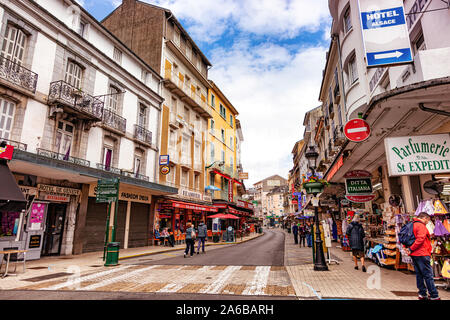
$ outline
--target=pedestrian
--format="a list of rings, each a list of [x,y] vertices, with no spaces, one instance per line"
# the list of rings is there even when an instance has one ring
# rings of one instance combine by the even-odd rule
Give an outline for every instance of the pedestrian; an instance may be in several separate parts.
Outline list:
[[[416,277],[417,287],[419,291],[418,296],[419,300],[440,300],[440,298],[433,279],[434,275],[432,267],[430,262],[432,249],[430,234],[426,226],[431,219],[427,213],[421,212],[413,221],[413,232],[415,237],[415,241],[407,250],[408,253],[413,261]],[[428,290],[429,296],[426,294]]]
[[[292,232],[294,236],[294,240],[295,244],[298,244],[298,226],[295,222],[292,227]]]
[[[186,247],[184,255],[185,259],[189,254],[189,250],[190,252],[190,257],[192,257],[194,253],[195,239],[196,238],[195,231],[191,223],[187,223],[186,228],[186,236],[185,241],[186,243]]]
[[[305,242],[306,238],[306,234],[305,225],[303,224],[302,223],[299,227],[299,234],[300,242],[299,240],[300,246],[301,247],[302,245],[303,243],[303,247],[306,247]]]
[[[366,268],[364,262],[364,242],[365,234],[362,224],[361,226],[359,215],[355,214],[352,221],[349,225],[346,233],[349,239],[350,246],[352,250],[352,253],[355,264],[355,270],[358,270],[358,259],[362,260],[361,261],[362,267],[362,271],[366,273]]]
[[[311,248],[312,246],[312,232],[311,223],[309,221],[306,223],[305,230],[306,238],[307,242],[307,246]]]
[[[203,221],[201,221],[198,228],[198,241],[197,254],[199,254],[200,248],[201,243],[202,245],[202,253],[205,253],[205,240],[207,236],[207,227]]]

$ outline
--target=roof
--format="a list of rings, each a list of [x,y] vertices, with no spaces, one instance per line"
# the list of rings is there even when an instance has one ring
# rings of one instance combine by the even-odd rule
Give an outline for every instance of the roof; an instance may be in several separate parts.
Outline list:
[[[215,83],[214,81],[210,80],[208,80],[212,87],[212,91],[213,89],[227,105],[235,116],[239,115],[238,111],[236,109],[228,99],[225,95]]]
[[[288,181],[284,178],[278,175],[274,175],[272,176],[271,176],[255,183],[253,184],[255,185],[264,181],[269,180],[276,178],[281,179],[287,182]]]

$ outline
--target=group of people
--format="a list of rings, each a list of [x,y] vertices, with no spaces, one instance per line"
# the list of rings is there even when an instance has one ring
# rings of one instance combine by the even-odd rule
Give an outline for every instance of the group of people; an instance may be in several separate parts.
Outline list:
[[[299,244],[300,241],[300,246],[306,247],[307,244],[308,247],[312,247],[312,225],[309,221],[305,223],[294,223],[292,226],[292,232],[294,236],[294,240],[295,244]],[[305,246],[305,242],[306,240],[306,245]]]
[[[417,297],[421,300],[440,300],[439,294],[435,286],[433,270],[430,262],[432,249],[431,240],[431,236],[426,226],[430,222],[431,218],[426,212],[421,212],[413,221],[413,232],[415,240],[413,244],[406,250],[413,261],[416,277],[416,282],[419,293]],[[352,252],[355,270],[359,270],[358,260],[360,260],[363,273],[367,271],[365,264],[365,231],[360,221],[360,217],[356,214],[347,228],[346,232]],[[311,234],[311,225],[295,225],[292,228],[295,244],[298,244],[298,236],[300,236],[300,247],[306,235]]]

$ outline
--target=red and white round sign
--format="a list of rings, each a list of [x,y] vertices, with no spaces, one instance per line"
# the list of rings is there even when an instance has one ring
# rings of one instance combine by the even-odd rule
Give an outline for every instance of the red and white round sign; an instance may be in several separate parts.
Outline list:
[[[344,133],[347,138],[351,141],[356,142],[361,142],[369,138],[371,131],[370,127],[368,123],[362,119],[353,119],[349,121],[348,121],[344,128]]]

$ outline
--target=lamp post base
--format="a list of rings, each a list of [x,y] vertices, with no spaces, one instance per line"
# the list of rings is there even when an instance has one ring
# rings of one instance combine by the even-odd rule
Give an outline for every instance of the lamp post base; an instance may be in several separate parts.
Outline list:
[[[329,266],[323,265],[314,265],[314,271],[327,271],[329,270],[328,267]]]

